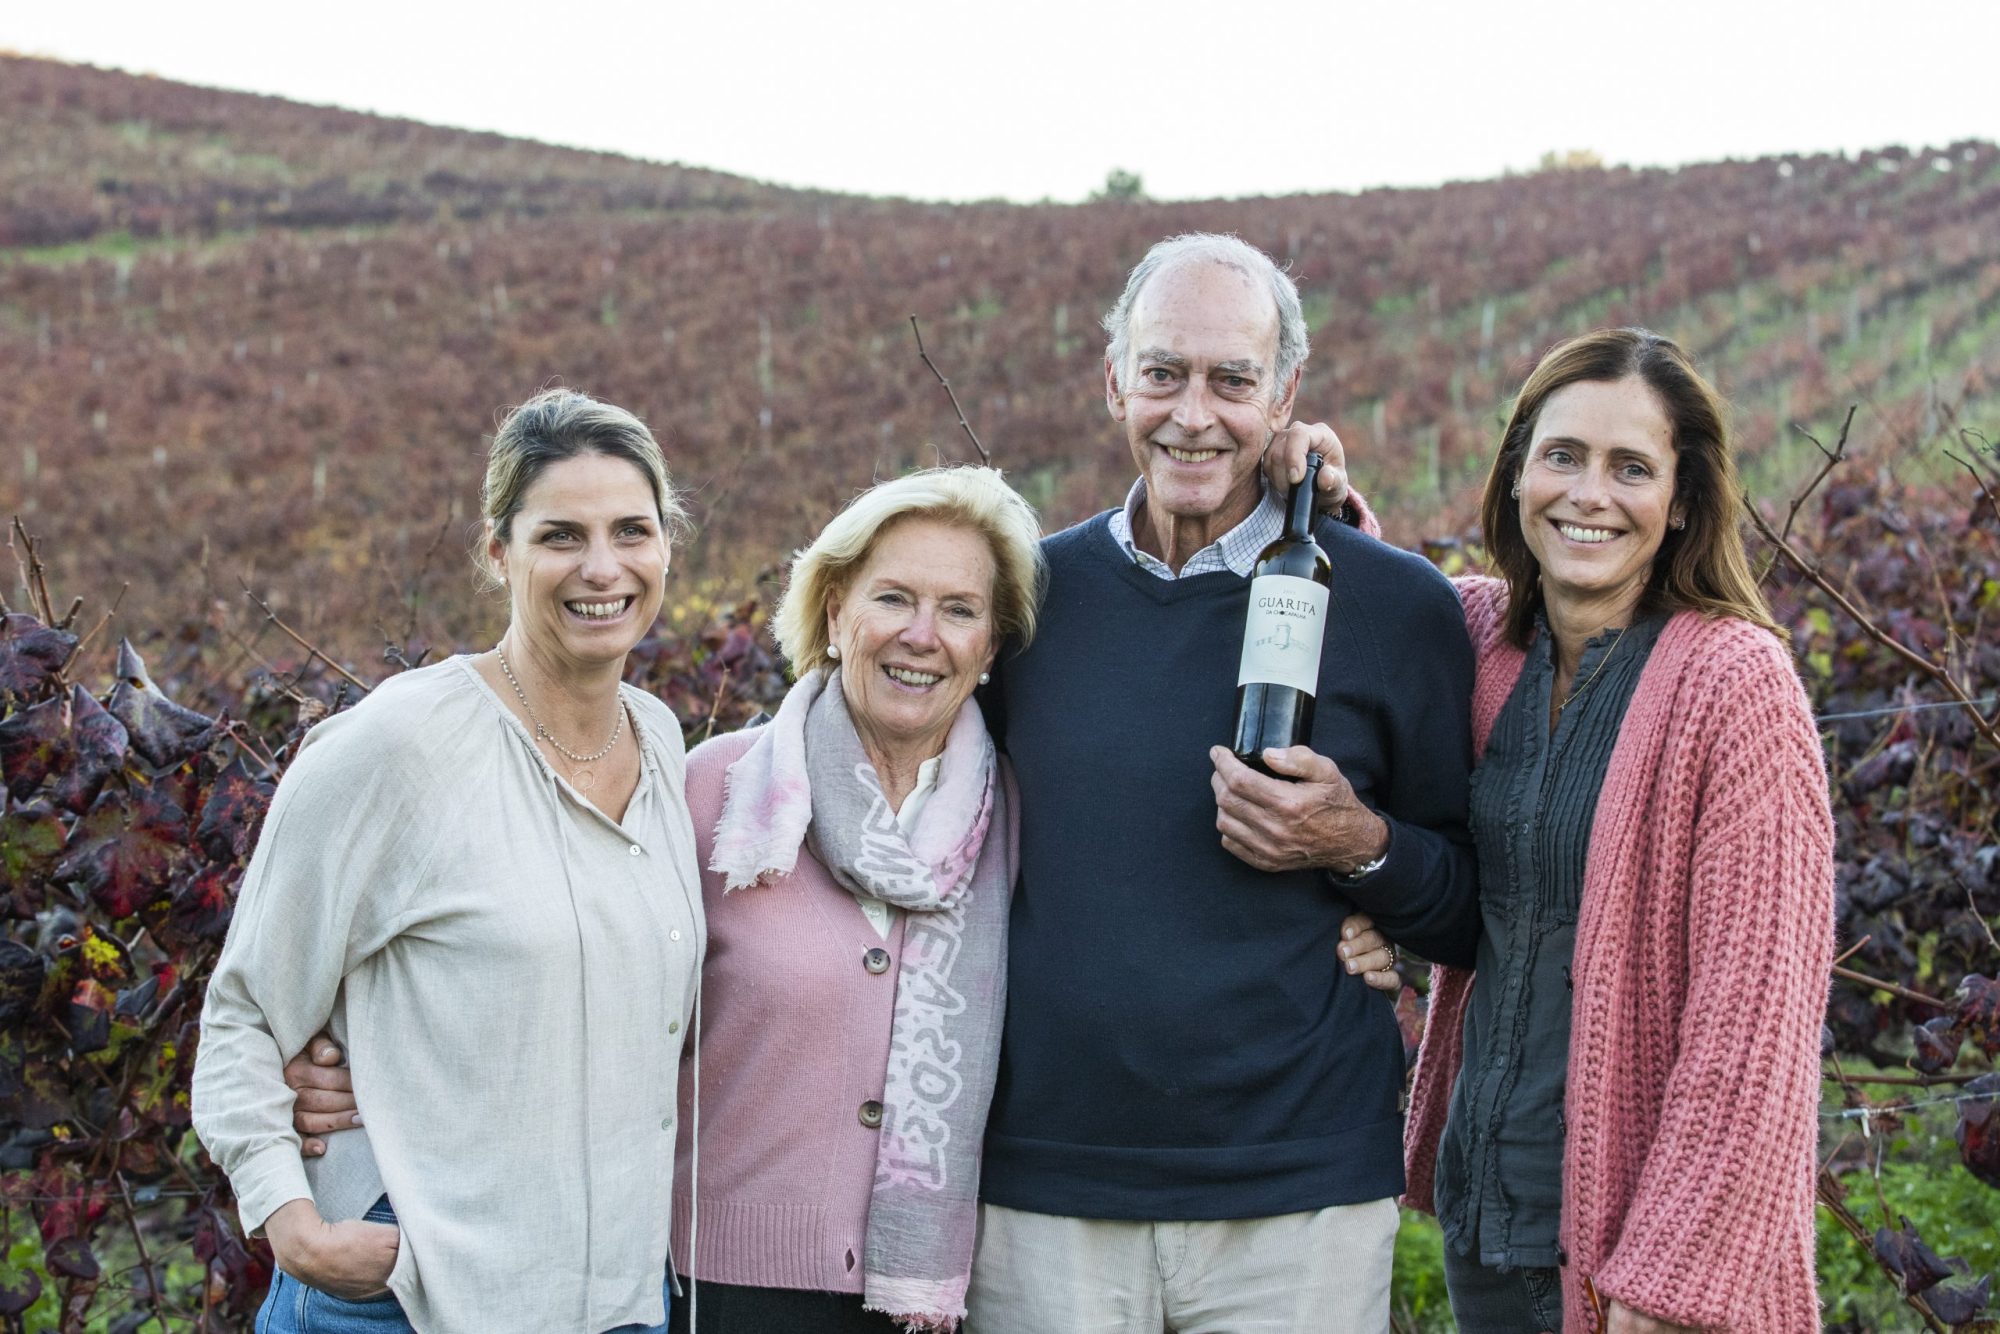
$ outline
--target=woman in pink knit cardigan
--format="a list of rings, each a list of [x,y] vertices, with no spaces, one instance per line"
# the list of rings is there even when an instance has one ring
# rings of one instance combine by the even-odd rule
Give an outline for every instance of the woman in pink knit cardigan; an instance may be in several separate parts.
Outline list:
[[[681,1082],[673,1230],[675,1267],[693,1291],[674,1306],[672,1330],[712,1334],[780,1329],[829,1334],[953,1329],[962,1315],[974,1244],[980,1146],[994,1085],[1005,1000],[1006,932],[1018,841],[1011,778],[971,697],[1003,641],[1032,638],[1041,572],[1038,524],[1030,507],[990,468],[938,468],[884,482],[855,499],[795,561],[774,629],[799,678],[768,724],[705,742],[689,755],[686,775],[709,932],[696,1043]]]
[[[1816,1331],[1813,1216],[1820,1031],[1833,940],[1833,835],[1824,765],[1810,709],[1786,647],[1755,585],[1738,531],[1738,490],[1721,401],[1673,342],[1640,329],[1597,331],[1552,349],[1523,385],[1486,486],[1481,519],[1497,577],[1460,581],[1476,654],[1473,824],[1481,855],[1484,934],[1476,971],[1437,968],[1405,1137],[1410,1204],[1438,1212],[1447,1232],[1447,1283],[1461,1331]]]

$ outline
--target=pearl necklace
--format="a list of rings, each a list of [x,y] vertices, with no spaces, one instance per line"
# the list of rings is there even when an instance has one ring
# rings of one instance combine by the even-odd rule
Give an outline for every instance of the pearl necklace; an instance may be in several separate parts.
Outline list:
[[[534,727],[536,737],[546,742],[572,763],[580,766],[593,763],[608,756],[618,743],[624,729],[626,710],[621,700],[616,724],[610,741],[598,751],[589,755],[579,755],[564,745],[540,722],[520,684],[512,672],[502,649],[496,644],[495,652],[504,675],[512,687]]]

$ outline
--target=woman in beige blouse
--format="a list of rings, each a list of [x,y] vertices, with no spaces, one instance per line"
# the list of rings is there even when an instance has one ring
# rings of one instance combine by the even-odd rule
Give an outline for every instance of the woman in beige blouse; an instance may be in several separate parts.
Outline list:
[[[678,1056],[700,969],[703,927],[677,720],[656,698],[619,684],[625,656],[657,618],[679,506],[653,436],[630,413],[567,391],[546,391],[511,414],[494,439],[484,490],[487,567],[509,596],[511,622],[495,650],[405,673],[312,731],[278,788],[208,994],[192,1093],[195,1128],[236,1189],[245,1230],[267,1234],[281,1269],[257,1326],[261,1334],[308,1328],[538,1334],[663,1328]],[[323,1158],[301,1159],[283,1067],[324,1026],[346,1050],[365,1129],[333,1138]]]

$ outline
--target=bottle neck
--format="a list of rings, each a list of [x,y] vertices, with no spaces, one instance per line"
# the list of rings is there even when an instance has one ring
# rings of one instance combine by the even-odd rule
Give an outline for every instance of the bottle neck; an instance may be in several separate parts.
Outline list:
[[[1287,536],[1294,539],[1308,539],[1312,529],[1316,479],[1323,462],[1321,455],[1313,453],[1308,456],[1304,477],[1291,490],[1288,501]]]

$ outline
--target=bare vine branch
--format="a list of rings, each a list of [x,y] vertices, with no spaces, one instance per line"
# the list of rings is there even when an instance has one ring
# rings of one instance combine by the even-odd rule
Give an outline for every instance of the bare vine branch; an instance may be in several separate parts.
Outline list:
[[[1891,982],[1869,976],[1836,964],[1831,970],[1835,976],[1918,1003],[1945,1011],[1956,1010],[1955,1003],[1935,998]]]
[[[1932,1075],[1858,1074],[1844,1073],[1837,1075],[1823,1071],[1823,1078],[1849,1084],[1861,1083],[1921,1087],[1965,1083],[1983,1077],[1981,1072],[1936,1074]],[[1886,1107],[1879,1110],[1891,1112],[1902,1109]]]
[[[1813,435],[1795,422],[1792,428],[1810,441],[1826,459],[1819,472],[1792,501],[1782,533],[1785,538],[1789,538],[1798,514],[1811,495],[1838,464],[1845,460],[1849,432],[1859,404],[1850,404],[1840,429],[1834,448],[1830,451]]]
[[[717,688],[705,726],[702,741],[710,739],[713,735],[721,704],[728,687],[730,676],[730,668],[725,664],[722,669]]]
[[[2000,728],[1980,710],[1976,701],[1946,669],[1889,634],[1849,599],[1816,564],[1802,554],[1766,520],[1746,493],[1743,498],[1744,508],[1761,536],[1790,564],[1831,599],[1867,636],[1943,687],[1966,711],[1978,731],[1996,751],[2000,751]]]
[[[88,647],[113,619],[122,603],[124,597],[129,590],[129,583],[123,583],[112,605],[84,636],[80,638],[63,665],[61,674],[66,675],[68,668],[80,658]],[[75,605],[80,608],[82,599],[78,598]]]
[[[964,430],[985,466],[992,467],[990,455],[979,439],[967,420],[962,407],[949,383],[929,356],[924,347],[917,316],[913,313],[909,318],[915,337],[920,358],[946,390],[960,426]]]
[[[121,1169],[114,1172],[123,1205],[124,1216],[136,1247],[148,1301],[154,1318],[163,1334],[170,1334],[172,1327],[163,1308],[161,1287],[163,1275],[156,1270],[145,1243],[128,1186]]]
[[[329,655],[305,638],[281,619],[269,605],[252,591],[246,582],[239,577],[239,582],[247,599],[253,603],[264,615],[266,622],[274,626],[310,654],[309,661],[313,658],[320,660],[344,680],[365,694],[369,692],[370,687],[343,667]]]
[[[1969,459],[1963,458],[1948,448],[1943,451],[1946,457],[1959,464],[1971,475],[1987,504],[1989,512],[2000,517],[2000,500],[1996,500],[1994,493],[1988,486],[1986,480]]]
[[[56,620],[46,584],[44,567],[32,538],[17,514],[12,520],[13,535],[9,545],[14,549],[23,587],[27,590],[32,609],[43,624],[53,626]]]
[[[1933,1334],[1949,1334],[1949,1328],[1932,1310],[1920,1295],[1907,1293],[1901,1282],[1876,1252],[1871,1234],[1844,1202],[1843,1189],[1828,1167],[1822,1166],[1816,1181],[1816,1195],[1821,1206],[1854,1238],[1902,1296],[1904,1300],[1924,1321]]]

